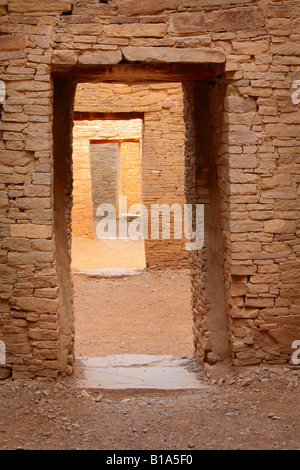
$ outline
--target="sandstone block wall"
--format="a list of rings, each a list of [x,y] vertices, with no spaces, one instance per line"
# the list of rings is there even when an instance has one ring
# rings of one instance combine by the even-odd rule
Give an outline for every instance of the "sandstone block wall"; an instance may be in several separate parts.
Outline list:
[[[184,82],[186,135],[186,195],[189,200],[204,201],[206,205],[206,237],[204,249],[191,255],[195,349],[199,361],[213,374],[221,365],[238,367],[261,364],[291,365],[292,342],[300,337],[299,216],[299,177],[300,165],[299,104],[292,100],[293,86],[300,77],[300,61],[299,2],[295,0],[154,0],[150,1],[112,0],[108,2],[53,0],[46,2],[34,0],[1,0],[0,5],[0,73],[6,87],[7,98],[3,106],[0,127],[0,339],[7,344],[7,365],[0,368],[2,374],[48,380],[72,372],[74,331],[70,268],[70,220],[72,200],[71,144],[74,95],[77,82],[100,82],[115,81],[119,83]],[[160,140],[153,135],[158,124],[165,128],[153,110],[147,147],[151,153]],[[165,157],[172,155],[171,140]],[[217,328],[220,317],[223,327]],[[173,181],[169,189],[174,194]]]

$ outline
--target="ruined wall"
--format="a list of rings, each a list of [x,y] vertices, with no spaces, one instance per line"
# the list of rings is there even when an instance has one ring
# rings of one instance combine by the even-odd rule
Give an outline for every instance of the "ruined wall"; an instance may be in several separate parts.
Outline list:
[[[229,357],[234,367],[258,364],[291,364],[292,342],[300,338],[299,201],[300,146],[299,127],[299,102],[291,98],[300,77],[300,57],[299,2],[292,0],[162,0],[143,1],[128,0],[103,2],[56,0],[42,2],[35,0],[1,0],[0,8],[0,72],[7,91],[0,124],[0,338],[7,346],[6,366],[0,366],[1,374],[49,380],[73,371],[73,339],[72,291],[69,265],[71,197],[71,120],[76,81],[161,82],[194,81],[194,89],[186,87],[186,120],[192,134],[187,133],[187,172],[196,176],[187,191],[197,195],[197,189],[206,186],[208,210],[213,201],[213,214],[220,214],[219,224],[207,214],[208,234],[216,227],[216,242],[222,245],[216,253],[208,243],[202,253],[192,253],[193,303],[197,357],[211,373]],[[205,153],[215,164],[198,164],[192,141],[201,142],[204,134],[197,135],[197,123],[204,120],[196,114],[195,102],[200,107],[201,85],[197,92],[197,80],[209,83],[209,100],[205,107],[209,109],[210,147]],[[228,350],[219,348],[216,324],[217,314],[213,300],[215,282],[218,299],[225,299],[225,322],[228,329]],[[150,154],[159,141],[152,133],[161,122],[152,118],[148,140]],[[172,154],[172,142],[164,153],[167,160]],[[216,256],[217,273],[211,267]],[[157,171],[149,165],[145,172]]]
[[[141,175],[137,173],[133,187],[128,188],[127,181],[131,179],[132,168],[127,171],[126,166],[127,145],[123,140],[128,139],[140,140],[142,136],[142,119],[133,119],[124,121],[98,120],[88,121],[75,121],[73,132],[73,196],[72,219],[72,233],[74,237],[87,236],[95,236],[96,210],[99,204],[108,203],[115,205],[118,212],[118,198],[122,191],[122,181],[118,181],[123,177],[123,184],[127,192],[130,201],[137,198],[142,199],[139,195],[141,183]],[[109,144],[114,150],[110,158],[107,152],[101,152],[106,144],[93,144],[93,142],[111,140],[115,142],[117,138],[119,142]],[[136,169],[140,157],[139,142],[133,142],[137,147],[133,156],[137,163],[132,167]],[[124,165],[121,164],[124,157]]]

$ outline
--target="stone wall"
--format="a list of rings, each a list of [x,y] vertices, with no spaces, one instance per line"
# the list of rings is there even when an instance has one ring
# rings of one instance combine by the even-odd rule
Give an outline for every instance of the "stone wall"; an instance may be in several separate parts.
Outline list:
[[[35,0],[0,0],[0,73],[6,87],[7,98],[2,111],[0,153],[0,338],[7,346],[7,365],[1,367],[1,374],[49,380],[72,372],[74,332],[70,267],[70,218],[72,201],[71,142],[73,100],[77,82],[159,83],[184,82],[185,96],[187,198],[206,203],[206,237],[204,249],[191,255],[195,341],[197,356],[205,369],[214,374],[228,366],[241,367],[260,364],[291,365],[292,343],[300,337],[299,200],[300,149],[299,124],[299,103],[291,98],[300,77],[300,56],[299,2],[295,0],[151,0],[112,0],[108,2],[53,0],[42,2]],[[146,148],[160,144],[153,134],[155,127],[163,128],[163,122],[152,119]],[[172,154],[172,141],[164,153],[167,160]],[[219,316],[226,329],[217,329]],[[174,194],[173,180],[169,190]]]

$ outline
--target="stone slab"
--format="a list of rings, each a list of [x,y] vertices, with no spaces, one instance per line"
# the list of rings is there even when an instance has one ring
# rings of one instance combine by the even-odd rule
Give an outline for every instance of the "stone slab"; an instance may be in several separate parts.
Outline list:
[[[81,367],[83,378],[79,379],[77,384],[79,388],[90,389],[122,390],[133,389],[162,390],[177,390],[200,389],[208,387],[198,379],[197,374],[188,370],[187,367],[190,359],[178,359],[171,356],[133,355],[128,354],[94,358],[77,358],[76,361]]]
[[[102,268],[100,269],[95,269],[91,270],[87,269],[73,269],[73,273],[78,275],[82,275],[87,277],[98,278],[121,278],[131,276],[138,275],[146,271],[144,269],[140,270],[118,269],[108,269]]]
[[[122,48],[123,57],[129,62],[152,63],[174,63],[197,64],[210,64],[217,63],[221,64],[225,63],[225,54],[223,50],[219,48],[187,48],[183,49],[179,48],[159,47],[139,47],[130,46]]]

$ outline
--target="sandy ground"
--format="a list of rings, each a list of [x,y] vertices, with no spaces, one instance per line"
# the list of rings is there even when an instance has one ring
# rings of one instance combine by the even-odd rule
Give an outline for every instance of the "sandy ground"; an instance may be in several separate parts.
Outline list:
[[[91,279],[78,275],[74,275],[75,338],[75,356],[91,357],[104,356],[114,354],[137,354],[172,355],[176,357],[183,355],[193,356],[193,340],[189,274],[187,269],[179,272],[168,270],[167,271],[147,272],[135,276],[116,279]]]
[[[103,268],[116,269],[145,269],[145,249],[143,240],[124,240],[120,239],[114,240],[100,240],[96,238],[74,238],[72,240],[72,267],[75,269],[99,269]]]
[[[257,369],[245,378],[228,376],[219,383],[203,378],[208,387],[199,391],[169,392],[136,392],[130,391],[118,392],[80,390],[76,385],[76,377],[62,379],[56,384],[49,384],[27,381],[10,381],[0,382],[0,449],[69,450],[75,449],[106,450],[168,450],[275,449],[300,449],[300,440],[299,373],[261,370]]]
[[[195,368],[202,384],[207,387],[198,390],[180,391],[125,391],[83,390],[77,385],[82,373],[78,360],[73,376],[59,379],[56,384],[9,379],[0,383],[0,449],[51,450],[156,450],[178,450],[190,452],[199,450],[256,449],[300,449],[300,371],[283,368],[268,369],[263,367],[245,371],[243,376],[231,374],[218,380],[208,378],[199,368]],[[191,355],[193,350],[189,284],[187,272],[176,273],[167,271],[158,273],[147,273],[131,278],[96,280],[74,275],[76,323],[76,354],[84,356],[98,356],[121,353]]]

